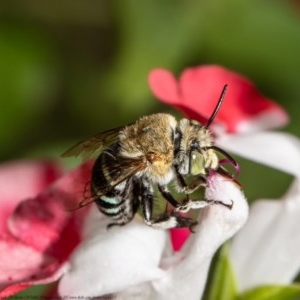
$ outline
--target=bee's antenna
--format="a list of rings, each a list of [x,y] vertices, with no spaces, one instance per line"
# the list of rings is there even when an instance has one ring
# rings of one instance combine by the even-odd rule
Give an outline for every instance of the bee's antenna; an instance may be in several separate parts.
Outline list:
[[[206,128],[210,128],[209,127],[214,120],[220,108],[223,101],[224,100],[228,85],[226,84],[225,84],[222,91],[217,104],[215,108],[206,125],[205,126]]]

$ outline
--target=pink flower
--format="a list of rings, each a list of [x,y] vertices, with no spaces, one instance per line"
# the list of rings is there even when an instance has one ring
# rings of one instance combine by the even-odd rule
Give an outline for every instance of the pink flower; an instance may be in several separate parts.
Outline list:
[[[224,84],[228,84],[228,90],[223,105],[215,119],[215,123],[220,123],[229,134],[224,133],[216,138],[217,145],[228,151],[287,173],[295,177],[287,193],[279,199],[263,199],[256,201],[251,208],[249,220],[246,224],[233,239],[230,256],[237,280],[237,287],[239,292],[263,285],[283,285],[291,283],[300,270],[300,237],[297,231],[299,223],[300,201],[300,139],[286,133],[267,131],[266,129],[282,126],[288,121],[288,116],[280,106],[260,94],[253,85],[244,77],[222,67],[213,65],[186,69],[178,82],[168,70],[156,69],[150,73],[149,80],[151,89],[160,100],[181,110],[189,117],[205,122],[212,112]],[[176,249],[180,249],[189,232],[183,230],[172,237],[176,244]]]
[[[86,210],[81,211],[75,214],[65,211],[65,205],[74,205],[78,198],[82,196],[82,192],[89,176],[90,164],[84,165],[67,176],[57,180],[62,174],[61,170],[54,163],[48,162],[39,162],[19,161],[21,162],[6,163],[0,167],[0,189],[1,193],[0,206],[0,297],[6,297],[34,284],[43,284],[55,281],[60,277],[64,269],[64,264],[74,248],[80,241],[80,229]]]
[[[228,87],[223,105],[219,111],[212,125],[221,125],[222,129],[230,133],[249,132],[263,130],[268,128],[284,126],[288,121],[288,116],[284,110],[276,103],[260,94],[254,85],[246,78],[234,72],[217,65],[205,65],[186,69],[182,73],[178,81],[171,72],[165,69],[155,69],[150,72],[149,77],[149,84],[152,91],[159,100],[180,110],[189,118],[197,120],[204,124],[206,123],[214,109],[224,84],[228,84]],[[175,251],[179,250],[189,236],[189,231],[185,229],[175,229],[170,231]],[[220,128],[215,127],[216,131]]]

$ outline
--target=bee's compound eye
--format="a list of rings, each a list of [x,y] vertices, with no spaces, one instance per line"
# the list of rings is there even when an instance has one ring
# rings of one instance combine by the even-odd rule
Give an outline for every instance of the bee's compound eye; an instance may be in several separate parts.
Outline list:
[[[190,157],[191,163],[190,170],[190,174],[192,175],[205,174],[205,167],[204,158],[202,154],[197,151],[192,151]]]

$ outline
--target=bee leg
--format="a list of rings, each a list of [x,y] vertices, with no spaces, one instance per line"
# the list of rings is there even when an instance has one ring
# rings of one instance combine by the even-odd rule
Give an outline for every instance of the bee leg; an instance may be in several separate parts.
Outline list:
[[[177,201],[169,191],[166,185],[158,185],[158,189],[166,201],[168,202],[175,208],[179,207],[180,205]]]
[[[198,175],[196,180],[192,185],[188,186],[185,181],[182,175],[179,173],[177,168],[175,168],[175,172],[178,186],[179,186],[181,191],[187,194],[190,194],[197,190],[198,188],[202,187],[206,187],[206,179],[204,176],[200,175]]]
[[[181,228],[189,228],[191,232],[193,232],[193,228],[198,224],[198,222],[193,220],[190,218],[184,217],[177,213],[173,211],[171,211],[163,214],[155,218],[153,218],[149,221],[145,220],[146,224],[154,228],[159,229]]]
[[[183,203],[183,205],[175,209],[177,211],[186,212],[190,210],[191,209],[200,209],[210,205],[221,205],[231,210],[233,206],[234,202],[233,203],[232,199],[230,204],[219,200],[211,200],[205,199],[203,200],[190,200],[187,202]]]
[[[142,203],[144,218],[146,224],[154,228],[159,229],[181,228],[186,227],[190,228],[191,232],[193,232],[193,228],[196,224],[197,226],[197,221],[195,221],[189,218],[181,216],[180,214],[175,212],[176,211],[166,212],[159,216],[154,218],[152,216],[152,200],[154,199],[147,198],[143,198]]]
[[[171,212],[166,212],[161,215],[157,217],[153,218],[152,214],[153,204],[153,197],[154,199],[153,191],[150,186],[143,185],[142,189],[141,198],[142,211],[144,216],[145,223],[153,228],[162,229],[188,227],[192,232],[192,228],[198,223],[192,219],[181,216],[179,213],[173,211]],[[171,203],[174,207],[179,205],[170,193],[162,188],[166,194],[169,194],[169,198],[167,201]]]
[[[175,208],[175,212],[176,211],[186,212],[191,209],[189,208],[186,209],[185,207],[187,203],[190,203],[190,199],[188,194],[186,194],[186,198],[183,203],[183,204],[177,202],[173,196],[169,191],[167,187],[167,186],[162,185],[158,185],[158,188],[160,192],[167,202],[168,202]]]
[[[184,191],[185,193],[190,194],[192,193],[201,187],[206,187],[207,183],[206,185],[206,178],[204,176],[200,175],[198,175],[196,180],[195,181],[194,183],[189,186],[187,186],[187,187]]]
[[[183,177],[178,171],[176,168],[175,171],[177,182],[182,192],[187,194],[191,194],[195,191],[201,187],[206,187],[206,179],[204,176],[200,175],[199,174],[197,178],[189,187],[186,183]]]

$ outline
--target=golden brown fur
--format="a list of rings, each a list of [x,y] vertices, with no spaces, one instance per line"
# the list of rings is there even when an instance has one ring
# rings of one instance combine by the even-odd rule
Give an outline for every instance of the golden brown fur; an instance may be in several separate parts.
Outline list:
[[[159,179],[166,176],[171,170],[174,159],[174,148],[173,137],[177,124],[177,122],[174,117],[168,114],[161,113],[143,117],[133,124],[133,125],[125,127],[120,134],[121,154],[123,157],[134,158],[145,157],[148,163],[148,171],[150,171],[152,177]]]

